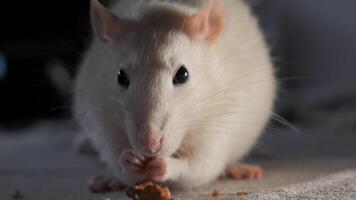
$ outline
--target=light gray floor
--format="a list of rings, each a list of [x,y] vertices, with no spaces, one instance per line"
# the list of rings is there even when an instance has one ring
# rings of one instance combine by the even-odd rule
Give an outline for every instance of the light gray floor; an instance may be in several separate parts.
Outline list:
[[[123,198],[124,194],[114,193],[102,195],[89,194],[87,184],[89,179],[98,174],[106,174],[105,168],[94,158],[81,155],[75,152],[72,141],[76,131],[68,122],[44,122],[25,130],[20,130],[16,135],[0,134],[0,200],[12,199],[8,197],[17,189],[26,196],[27,200],[99,200],[103,197],[110,197],[114,200]],[[176,192],[176,199],[210,199],[211,190],[217,189],[224,194],[218,199],[229,199],[238,191],[253,192],[267,191],[290,185],[307,181],[333,173],[349,169],[356,169],[356,134],[351,133],[325,134],[310,133],[315,130],[309,130],[299,134],[293,133],[289,134],[275,133],[268,133],[258,147],[258,151],[264,154],[253,156],[252,162],[261,164],[265,170],[265,176],[262,180],[254,181],[219,181],[209,186],[192,191]]]

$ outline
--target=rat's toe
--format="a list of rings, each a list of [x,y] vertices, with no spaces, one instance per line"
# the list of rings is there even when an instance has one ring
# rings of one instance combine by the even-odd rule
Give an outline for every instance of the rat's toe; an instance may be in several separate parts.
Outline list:
[[[225,169],[225,173],[228,178],[239,180],[244,179],[258,179],[262,178],[263,174],[263,170],[260,166],[256,165],[238,164],[234,165],[230,165]]]
[[[125,187],[125,185],[120,181],[116,179],[112,178],[107,178],[100,175],[98,176],[97,176],[89,182],[89,188],[92,193],[105,193],[111,191],[120,191],[124,189]]]

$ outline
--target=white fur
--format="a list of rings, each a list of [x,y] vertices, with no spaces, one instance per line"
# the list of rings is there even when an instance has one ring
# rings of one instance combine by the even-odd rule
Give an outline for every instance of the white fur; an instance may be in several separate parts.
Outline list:
[[[136,140],[135,123],[140,120],[154,127],[158,127],[163,118],[169,115],[166,127],[161,133],[165,139],[161,155],[172,155],[185,142],[193,144],[194,150],[187,159],[170,159],[168,163],[168,180],[187,187],[205,184],[217,178],[223,171],[227,164],[238,161],[251,149],[260,135],[270,116],[275,93],[275,79],[268,51],[256,21],[246,4],[241,0],[225,0],[228,13],[226,31],[220,40],[215,44],[207,46],[191,41],[181,32],[170,32],[169,40],[151,55],[158,57],[165,67],[150,66],[150,60],[145,61],[138,51],[132,48],[128,38],[113,49],[97,40],[93,42],[84,59],[75,84],[75,114],[84,132],[88,134],[101,153],[102,158],[109,164],[124,182],[130,184],[142,178],[129,175],[118,166],[118,159],[122,151],[129,145],[140,151]],[[111,8],[113,12],[119,16],[136,18],[150,6],[160,6],[159,2],[125,0]],[[174,87],[171,80],[179,64],[185,64],[190,72],[190,81],[181,87]],[[130,89],[126,90],[117,85],[116,75],[120,67],[127,67],[130,78]],[[190,12],[195,9],[174,5],[177,9]],[[173,5],[165,2],[165,6]]]

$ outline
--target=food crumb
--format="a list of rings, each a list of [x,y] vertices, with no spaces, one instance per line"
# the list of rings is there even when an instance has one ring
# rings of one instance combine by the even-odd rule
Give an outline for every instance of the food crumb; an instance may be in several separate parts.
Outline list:
[[[220,196],[220,192],[218,190],[214,190],[211,195],[212,197],[216,197]]]
[[[245,196],[249,194],[246,192],[237,192],[236,195],[239,196]]]
[[[138,183],[128,189],[127,194],[127,196],[134,200],[173,200],[173,198],[170,191],[167,187],[162,187],[159,185],[151,181],[144,181],[139,183]]]

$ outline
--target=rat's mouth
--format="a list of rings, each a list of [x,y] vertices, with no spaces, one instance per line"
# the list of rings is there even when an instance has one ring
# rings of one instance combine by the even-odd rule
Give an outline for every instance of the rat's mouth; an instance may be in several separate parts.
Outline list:
[[[173,158],[183,158],[188,156],[185,154],[188,154],[185,150],[184,148],[180,148],[173,153],[164,151],[164,149],[162,149],[154,153],[151,153],[146,151],[141,148],[134,145],[131,145],[135,152],[136,152],[140,155],[144,156],[145,158],[149,159],[162,156],[167,156]]]
[[[134,150],[134,151],[143,156],[147,158],[152,158],[160,156],[168,155],[162,148],[155,152],[151,152],[143,148],[141,147],[143,146],[137,145],[131,145]]]

